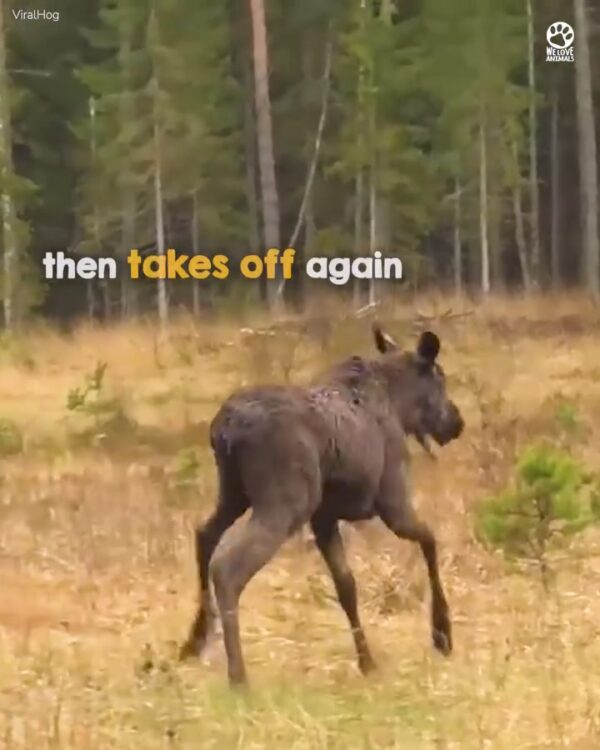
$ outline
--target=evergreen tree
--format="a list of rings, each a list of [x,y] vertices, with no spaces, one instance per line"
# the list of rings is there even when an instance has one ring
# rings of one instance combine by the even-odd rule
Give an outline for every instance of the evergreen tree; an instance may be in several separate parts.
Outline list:
[[[88,236],[98,250],[99,241],[115,245],[118,240],[120,227],[130,220],[131,202],[128,197],[134,196],[137,243],[154,247],[160,255],[166,250],[166,214],[181,202],[196,206],[190,221],[192,237],[199,233],[204,243],[229,241],[239,236],[243,226],[240,216],[239,108],[236,89],[230,73],[228,25],[221,3],[200,3],[183,16],[174,0],[159,0],[153,3],[107,3],[101,14],[104,25],[95,43],[105,45],[106,55],[102,64],[87,68],[81,73],[95,96],[99,113],[93,126],[102,148],[102,156],[91,163],[83,193],[83,204]],[[158,281],[159,318],[165,323],[168,312],[167,284]],[[91,133],[83,128],[82,141],[93,140]],[[233,208],[223,213],[222,208],[228,201]]]

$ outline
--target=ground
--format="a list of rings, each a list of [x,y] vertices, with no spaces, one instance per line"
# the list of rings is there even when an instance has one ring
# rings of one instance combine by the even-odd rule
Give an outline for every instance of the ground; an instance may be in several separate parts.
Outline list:
[[[422,560],[411,544],[397,541],[376,522],[343,529],[359,589],[364,625],[380,670],[364,679],[356,668],[351,637],[322,563],[307,537],[294,538],[248,588],[241,601],[242,637],[253,689],[248,696],[229,692],[222,648],[217,640],[203,660],[179,665],[175,656],[194,612],[196,592],[192,532],[214,502],[215,476],[207,444],[207,424],[221,400],[238,385],[260,382],[304,382],[343,355],[371,352],[369,320],[344,317],[336,306],[319,305],[319,315],[272,326],[254,315],[240,320],[176,320],[167,341],[148,323],[96,327],[85,324],[66,334],[42,328],[1,341],[0,353],[0,747],[7,750],[106,750],[309,748],[504,749],[564,748],[597,750],[600,739],[600,533],[590,528],[552,561],[557,577],[548,591],[533,569],[515,566],[474,538],[472,506],[508,482],[515,457],[526,443],[544,436],[600,471],[600,312],[573,297],[533,300],[497,299],[482,305],[431,300],[391,305],[379,315],[399,341],[411,346],[419,329],[418,309],[441,337],[450,390],[469,425],[462,439],[438,452],[435,464],[416,445],[412,446],[415,504],[439,536],[442,573],[453,613],[455,652],[448,660],[431,649],[429,627],[429,594]],[[444,315],[450,304],[464,316]],[[559,417],[567,404],[569,426]]]

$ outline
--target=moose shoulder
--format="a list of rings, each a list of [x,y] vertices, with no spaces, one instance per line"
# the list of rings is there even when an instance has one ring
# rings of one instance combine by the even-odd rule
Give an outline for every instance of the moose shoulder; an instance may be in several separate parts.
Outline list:
[[[406,435],[412,435],[426,448],[430,437],[441,446],[460,436],[465,424],[458,409],[447,396],[444,373],[437,361],[441,342],[432,332],[423,332],[414,351],[401,352],[388,334],[374,327],[375,343],[382,356],[371,361],[355,356],[335,367],[322,384],[311,387],[266,386],[237,392],[225,401],[211,424],[211,441],[219,478],[219,495],[215,512],[197,531],[196,540],[201,602],[188,639],[182,649],[182,657],[200,653],[214,628],[216,613],[209,582],[213,581],[227,655],[229,676],[233,684],[247,681],[239,635],[238,600],[246,584],[272,557],[287,538],[309,521],[318,547],[330,571],[340,603],[350,621],[360,669],[365,672],[375,666],[358,616],[355,580],[347,564],[338,527],[339,520],[360,520],[378,516],[398,537],[419,543],[426,562],[432,594],[432,630],[434,645],[445,654],[451,653],[452,641],[448,607],[439,576],[435,539],[430,529],[416,517],[408,492]],[[245,523],[231,528],[236,520],[250,507],[251,513]]]

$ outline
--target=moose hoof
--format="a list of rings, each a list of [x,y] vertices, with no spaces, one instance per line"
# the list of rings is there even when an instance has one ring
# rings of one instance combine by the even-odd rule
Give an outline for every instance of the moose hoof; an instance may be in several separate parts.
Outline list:
[[[373,672],[377,669],[377,665],[370,654],[362,655],[359,659],[359,669],[363,675],[367,675]]]
[[[236,692],[243,695],[243,694],[248,693],[250,689],[248,680],[245,674],[240,675],[229,675],[229,684],[231,689]]]
[[[188,661],[193,658],[199,656],[197,651],[192,644],[188,643],[184,643],[180,648],[178,658],[180,662]]]
[[[203,649],[202,644],[192,640],[187,640],[181,647],[179,651],[179,662],[187,661],[191,659],[199,658]]]
[[[434,647],[445,656],[449,656],[452,651],[452,643],[450,634],[434,627],[432,636]]]

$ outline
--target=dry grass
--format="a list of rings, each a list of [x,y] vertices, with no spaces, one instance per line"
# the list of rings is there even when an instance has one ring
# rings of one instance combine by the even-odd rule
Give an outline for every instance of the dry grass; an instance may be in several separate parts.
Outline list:
[[[213,501],[214,475],[206,446],[206,425],[222,397],[240,384],[273,379],[302,381],[340,355],[371,350],[367,321],[340,321],[331,329],[322,315],[308,326],[292,320],[271,335],[252,333],[266,320],[244,320],[245,332],[230,322],[177,322],[169,344],[159,343],[151,326],[82,327],[66,337],[44,329],[17,341],[4,341],[0,353],[0,415],[23,435],[23,451],[4,456],[0,492],[0,748],[8,750],[137,750],[205,748],[346,748],[461,749],[567,748],[593,750],[600,746],[600,536],[593,530],[577,541],[560,563],[556,592],[545,594],[535,578],[513,573],[499,556],[486,552],[472,539],[470,504],[507,481],[515,454],[527,442],[543,435],[562,443],[600,470],[600,315],[578,299],[493,300],[467,318],[438,322],[452,391],[466,415],[470,429],[460,441],[441,452],[436,467],[414,449],[415,501],[440,538],[443,574],[454,613],[456,652],[449,661],[435,655],[429,644],[428,595],[423,564],[410,545],[397,542],[376,523],[344,529],[361,596],[365,627],[382,668],[368,681],[357,674],[349,633],[318,555],[301,540],[291,540],[275,561],[252,582],[242,600],[243,639],[255,691],[245,698],[228,692],[222,649],[218,642],[202,664],[179,665],[174,656],[194,610],[195,579],[191,530]],[[109,404],[101,414],[69,412],[67,394],[80,386],[99,361],[107,363],[103,395]],[[557,398],[575,403],[581,431],[565,437],[554,417]],[[385,312],[391,331],[407,337],[409,309],[397,306]],[[419,310],[442,313],[449,304],[431,299],[418,305]]]

